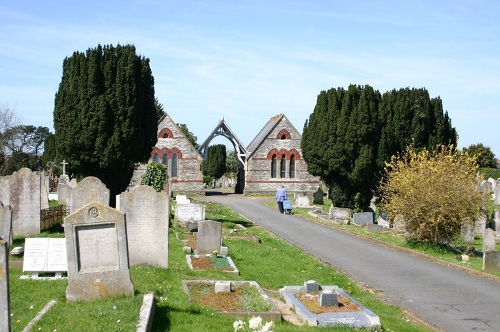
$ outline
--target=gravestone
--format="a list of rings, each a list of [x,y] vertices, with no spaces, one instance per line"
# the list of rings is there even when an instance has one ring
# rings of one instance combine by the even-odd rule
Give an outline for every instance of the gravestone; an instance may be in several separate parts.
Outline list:
[[[358,213],[354,213],[353,216],[353,223],[357,225],[365,226],[369,224],[373,224],[374,214],[371,212],[360,212]]]
[[[12,229],[12,211],[10,207],[11,206],[4,206],[0,201],[0,238],[4,239],[8,244],[9,246],[11,245],[13,240]]]
[[[487,225],[487,219],[486,215],[482,214],[476,219],[475,224],[474,231],[474,235],[483,236],[485,230]]]
[[[110,196],[110,192],[108,188],[102,183],[100,179],[91,176],[85,178],[81,181],[72,189],[71,193],[70,214],[75,212],[82,207],[85,206],[91,202],[99,202],[105,205],[109,205]]]
[[[318,204],[323,205],[324,203],[324,193],[321,188],[318,188],[316,192],[313,193],[313,204]]]
[[[496,185],[498,186],[495,188],[494,196],[495,194],[494,199],[495,205],[500,205],[500,186]]]
[[[12,212],[12,226],[13,236],[19,235],[40,234],[41,210],[41,180],[40,175],[27,168],[22,168],[10,176],[10,203],[2,202],[6,205],[10,205]]]
[[[31,272],[33,278],[38,278],[39,273],[55,273],[55,278],[60,278],[68,269],[67,260],[66,239],[62,238],[26,238],[25,243],[23,263],[23,272]]]
[[[176,203],[177,205],[184,204],[190,204],[191,202],[189,198],[188,199],[186,195],[176,195]]]
[[[205,205],[189,203],[190,204],[184,204],[176,205],[174,209],[175,211],[174,215],[174,219],[181,222],[194,221],[200,221],[205,220]]]
[[[295,205],[298,207],[310,207],[310,201],[307,193],[300,192],[296,192],[298,193],[295,193]]]
[[[11,176],[3,176],[1,177],[0,178],[0,202],[2,202],[5,206],[9,206],[10,204],[10,180]]]
[[[496,272],[500,272],[500,251],[489,251],[483,253],[483,270],[486,270]]]
[[[196,250],[196,254],[200,255],[207,254],[212,254],[215,249],[217,252],[220,252],[222,235],[222,225],[220,222],[208,220],[198,222],[197,246]]]
[[[163,268],[168,268],[168,242],[169,220],[169,198],[166,192],[157,192],[153,187],[145,185],[141,185],[134,188],[129,192],[122,193],[117,200],[117,206],[119,204],[119,209],[126,213],[126,219],[127,235],[129,255],[129,261],[131,265],[148,265],[157,266]]]
[[[390,222],[389,222],[387,213],[383,212],[381,212],[380,211],[379,216],[377,219],[377,224],[381,226],[386,228],[390,228]]]
[[[9,244],[5,240],[0,239],[0,331],[11,331],[10,312],[10,301],[9,278],[8,251]]]
[[[130,276],[125,219],[125,213],[98,202],[91,202],[65,218],[65,231],[68,265],[68,284],[66,292],[67,301],[93,300],[121,295],[130,296],[134,295],[134,288]]]
[[[339,223],[349,223],[351,219],[352,211],[351,209],[347,208],[342,208],[334,207],[332,203],[329,212],[329,219]]]
[[[67,184],[58,184],[57,190],[58,200],[59,204],[65,205],[68,209],[71,205],[71,194],[72,188]]]
[[[472,226],[470,222],[466,222],[462,224],[462,226],[461,233],[463,242],[469,244],[475,243],[474,242],[474,229],[473,224]]]
[[[489,228],[487,228],[486,230],[485,228],[483,239],[483,252],[492,251],[496,250],[495,249],[495,232],[493,229]]]

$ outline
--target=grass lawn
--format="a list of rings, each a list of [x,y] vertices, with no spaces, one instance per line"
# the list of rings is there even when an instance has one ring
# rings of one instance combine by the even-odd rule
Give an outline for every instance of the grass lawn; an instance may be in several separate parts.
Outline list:
[[[342,288],[354,298],[379,315],[384,331],[433,331],[429,327],[422,325],[397,307],[385,304],[374,295],[364,290],[345,275],[337,272],[329,266],[318,261],[308,254],[272,235],[222,205],[214,203],[206,203],[206,219],[221,221],[225,230],[234,228],[238,223],[247,229],[239,232],[251,238],[258,237],[260,242],[251,241],[241,236],[226,236],[223,244],[229,248],[229,254],[240,272],[239,276],[217,271],[194,271],[189,269],[183,250],[184,243],[179,235],[186,231],[182,228],[172,227],[169,236],[169,268],[165,270],[152,267],[131,267],[131,277],[135,288],[136,296],[115,298],[89,302],[80,302],[70,303],[65,301],[65,291],[67,284],[66,280],[49,281],[19,280],[22,270],[19,264],[12,264],[10,270],[12,331],[21,331],[43,306],[53,299],[58,301],[39,322],[35,324],[31,331],[135,331],[143,294],[151,292],[155,294],[156,306],[152,331],[190,332],[195,331],[223,331],[232,332],[235,318],[219,315],[210,308],[190,303],[182,287],[182,280],[254,280],[271,296],[279,299],[278,290],[285,285],[301,285],[307,280],[315,280],[324,285],[337,285]],[[274,326],[273,331],[317,331],[318,327],[297,326],[284,321]],[[321,331],[333,331],[339,329],[321,328]],[[22,239],[16,239],[16,245],[22,244]]]

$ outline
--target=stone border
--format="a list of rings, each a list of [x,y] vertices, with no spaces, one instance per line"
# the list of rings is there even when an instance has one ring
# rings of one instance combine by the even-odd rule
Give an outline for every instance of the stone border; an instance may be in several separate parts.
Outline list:
[[[230,265],[233,270],[224,270],[220,272],[222,272],[229,273],[237,275],[241,274],[239,272],[239,271],[232,260],[230,256],[225,256],[225,257],[228,261]],[[195,271],[192,265],[191,257],[197,257],[195,258],[206,256],[212,256],[210,255],[186,255],[187,264],[191,270]],[[200,271],[204,271],[202,270],[197,270]]]
[[[310,312],[294,295],[294,293],[301,292],[305,292],[305,286],[286,286],[280,289],[280,294],[284,297],[285,301],[290,308],[293,308],[299,317],[310,326],[335,327],[342,327],[380,329],[381,325],[379,317],[370,310],[354,299],[342,289],[335,286],[320,286],[324,290],[333,290],[343,297],[348,298],[353,303],[358,305],[361,309],[361,311],[351,312],[339,312],[320,314],[316,315]]]
[[[270,298],[255,281],[244,281],[224,280],[225,282],[229,282],[237,286],[250,285],[256,288],[259,293],[265,301],[271,305],[271,310],[266,312],[218,312],[218,314],[239,317],[237,318],[242,318],[255,317],[260,316],[264,321],[269,320],[276,322],[280,322],[282,317],[280,312]],[[196,283],[206,283],[213,284],[215,289],[215,283],[220,280],[182,280],[182,284],[184,291],[188,297],[188,300],[191,305],[193,302],[189,290],[189,285]]]

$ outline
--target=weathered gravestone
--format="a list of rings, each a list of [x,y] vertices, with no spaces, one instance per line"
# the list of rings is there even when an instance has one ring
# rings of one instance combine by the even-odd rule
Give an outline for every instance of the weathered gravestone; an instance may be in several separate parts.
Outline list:
[[[374,214],[371,212],[360,212],[358,213],[354,213],[353,216],[353,223],[357,225],[365,226],[369,224],[373,224]]]
[[[463,242],[469,244],[475,243],[474,242],[474,227],[470,221],[467,221],[462,224],[462,226],[461,233]]]
[[[0,331],[11,331],[10,316],[10,302],[9,279],[8,252],[9,244],[5,241],[0,238]]]
[[[71,193],[71,197],[70,214],[75,212],[82,207],[85,206],[91,202],[99,202],[105,205],[109,205],[110,197],[110,192],[108,188],[102,183],[100,179],[91,176],[85,178],[81,181],[72,189]]]
[[[91,300],[121,295],[132,296],[135,291],[130,276],[125,219],[125,213],[98,202],[93,202],[81,208],[74,213],[65,218],[65,233],[68,263],[68,285],[65,296],[68,301]]]
[[[177,205],[184,204],[190,204],[191,202],[189,198],[188,199],[186,195],[176,195],[176,203]]]
[[[352,210],[348,208],[342,208],[334,207],[333,204],[332,204],[329,210],[329,219],[339,223],[343,223],[347,224],[350,223],[351,218],[352,214]]]
[[[483,236],[485,230],[487,225],[487,216],[483,214],[482,214],[476,219],[475,224],[474,231],[474,235],[481,236]]]
[[[489,228],[487,228],[486,230],[485,228],[483,239],[483,252],[494,251],[496,243],[495,242],[495,232],[493,229]]]
[[[59,204],[65,205],[68,209],[71,205],[71,194],[72,188],[67,184],[58,184],[57,190],[58,200]]]
[[[175,208],[174,219],[181,222],[194,221],[200,221],[205,220],[205,205],[188,203],[190,204],[186,204],[176,205]]]
[[[56,278],[61,278],[63,273],[67,272],[68,267],[67,260],[66,239],[62,238],[26,238],[25,243],[23,263],[23,272],[31,272],[33,278],[38,278],[40,273],[54,273]]]
[[[321,188],[318,188],[316,192],[313,193],[313,204],[318,204],[323,205],[324,203],[324,193]]]
[[[379,212],[379,216],[377,219],[377,224],[385,228],[390,228],[390,222],[389,222],[387,213],[383,212],[381,212],[380,214]]]
[[[10,205],[12,212],[12,226],[13,236],[19,235],[40,234],[41,208],[41,180],[40,175],[27,168],[22,168],[18,171],[13,173],[9,178],[10,202],[1,201],[6,205]]]
[[[295,193],[295,205],[298,207],[310,207],[310,201],[307,193],[302,192],[299,192]]]
[[[2,202],[4,206],[10,206],[10,180],[11,176],[4,176],[0,177],[0,202]]]
[[[9,247],[12,243],[13,238],[12,231],[12,211],[9,206],[4,206],[1,201],[0,204],[0,238],[4,239],[9,245]]]
[[[495,187],[494,197],[495,195],[494,199],[495,205],[500,205],[500,187],[498,184],[496,188]]]
[[[196,254],[200,255],[207,254],[212,254],[216,249],[219,253],[221,249],[222,229],[222,225],[220,222],[209,220],[198,222],[197,247]]]
[[[500,272],[500,251],[489,251],[483,253],[483,270],[486,270],[496,272]]]
[[[150,265],[164,268],[168,268],[168,241],[169,219],[169,198],[166,192],[158,192],[151,186],[142,185],[132,189],[131,191],[122,193],[119,197],[119,202],[120,210],[126,213],[127,236],[129,255],[129,260],[131,265]]]

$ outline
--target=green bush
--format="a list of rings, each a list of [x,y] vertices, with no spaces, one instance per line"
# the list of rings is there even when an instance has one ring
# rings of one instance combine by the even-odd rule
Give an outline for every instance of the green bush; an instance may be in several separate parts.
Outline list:
[[[161,164],[157,162],[153,162],[149,164],[148,163],[145,174],[142,175],[141,180],[141,185],[146,185],[151,186],[158,192],[162,191],[167,180],[167,175],[165,167]]]

